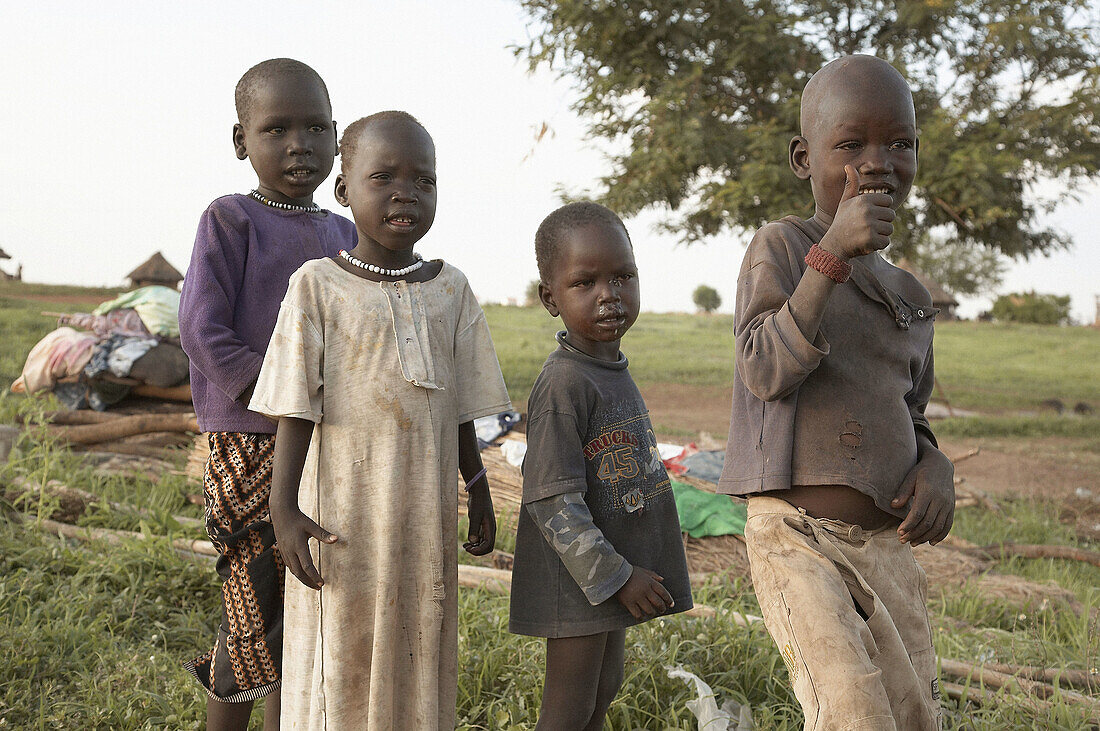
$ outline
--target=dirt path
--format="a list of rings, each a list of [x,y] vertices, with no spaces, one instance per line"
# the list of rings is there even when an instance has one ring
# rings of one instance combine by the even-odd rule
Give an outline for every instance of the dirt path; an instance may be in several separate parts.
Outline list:
[[[678,443],[690,440],[700,432],[706,432],[724,445],[729,425],[732,395],[729,388],[723,387],[667,383],[639,387],[649,410],[652,423],[659,438]]]
[[[1079,487],[1100,495],[1100,451],[1096,451],[1095,440],[1059,438],[1012,439],[996,438],[946,438],[940,444],[949,456],[956,457],[980,446],[981,453],[959,463],[957,473],[968,485],[994,495],[1013,494],[1027,496],[1040,496],[1059,500],[1071,497]],[[677,443],[694,440],[701,431],[707,433],[720,445],[724,443],[728,428],[731,395],[727,387],[658,384],[641,387],[658,437]]]
[[[941,446],[948,455],[956,457],[980,446],[981,451],[978,455],[962,461],[957,465],[956,474],[966,480],[966,484],[991,494],[1011,494],[1059,499],[1073,495],[1078,488],[1088,489],[1100,494],[1100,452],[1087,450],[1088,440],[1049,437],[1028,439],[997,439],[989,438],[943,439]]]

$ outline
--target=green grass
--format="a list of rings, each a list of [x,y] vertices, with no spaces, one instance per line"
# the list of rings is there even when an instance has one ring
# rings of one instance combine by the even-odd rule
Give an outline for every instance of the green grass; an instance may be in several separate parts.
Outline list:
[[[1038,410],[1042,401],[1057,398],[1070,407],[1081,401],[1100,411],[1100,330],[1082,327],[1055,327],[967,322],[944,322],[936,327],[936,373],[943,391],[954,407],[998,415]],[[643,313],[623,342],[635,379],[642,385],[673,383],[728,388],[733,376],[732,316]],[[524,401],[547,354],[554,348],[553,335],[561,325],[540,308],[487,306],[486,314],[512,398]],[[1063,430],[1091,429],[1096,423],[1085,419],[1086,427],[1057,427]]]
[[[940,384],[953,406],[996,416],[1016,416],[1015,412],[1037,410],[1042,401],[1056,397],[1068,406],[1085,401],[1100,413],[1100,330],[1082,327],[1056,327],[968,322],[944,322],[936,327],[936,369]],[[724,315],[699,315],[643,313],[623,342],[635,378],[642,387],[667,383],[728,389],[733,377],[732,317]],[[4,282],[0,287],[0,383],[9,383],[19,375],[28,350],[57,324],[40,312],[88,309],[60,301],[19,299],[26,296],[49,297],[82,296],[112,298],[117,290]],[[562,324],[542,309],[488,305],[485,310],[512,399],[524,402],[547,354],[555,347],[554,334]],[[1085,426],[1059,426],[1063,430],[1090,430],[1095,423],[1084,419]]]
[[[0,672],[0,728],[201,728],[205,698],[179,664],[213,643],[220,587],[211,565],[182,558],[163,538],[110,546],[61,540],[10,518],[13,508],[32,520],[51,514],[51,500],[30,496],[0,507]],[[982,411],[986,417],[937,422],[941,434],[1021,440],[1037,436],[1069,437],[1086,446],[1099,443],[1097,417],[1023,417],[1013,412],[1035,409],[1046,398],[1096,403],[1100,331],[946,322],[937,328],[937,372],[954,406]],[[801,729],[801,718],[780,657],[761,626],[739,628],[729,622],[675,617],[634,628],[628,635],[626,682],[609,715],[609,729],[695,729],[688,686],[667,677],[665,665],[680,665],[706,679],[720,696],[751,705],[757,729]],[[1071,592],[1083,614],[1053,597],[1019,606],[985,595],[977,584],[933,590],[930,605],[936,650],[944,657],[1081,669],[1100,666],[1100,568],[1070,561],[1007,559],[996,562],[997,571],[1055,584]],[[536,718],[541,686],[543,642],[507,634],[507,598],[466,589],[460,592],[459,729],[530,728]],[[53,479],[144,510],[141,518],[128,511],[98,510],[80,519],[84,525],[142,531],[150,535],[198,536],[196,528],[181,528],[172,516],[201,517],[201,510],[185,500],[198,487],[173,474],[158,479],[101,474],[36,431],[21,439],[11,462],[0,471],[2,486],[18,475],[37,481]],[[727,389],[732,376],[731,318],[644,314],[623,344],[641,384],[672,383]],[[540,309],[492,306],[485,309],[513,399],[524,401],[560,324]],[[1007,541],[1084,545],[1058,519],[1059,506],[1043,500],[1005,502],[1002,514],[967,507],[957,514],[955,534],[979,544]],[[39,311],[74,309],[62,301],[26,301],[21,296],[63,297],[88,293],[78,288],[0,285],[0,377],[6,385],[18,374],[28,349],[55,324]],[[1003,692],[995,703],[976,709],[945,700],[946,729],[1086,728],[1085,715],[1066,702],[1041,711],[1020,696]],[[700,587],[695,599],[727,611],[760,614],[753,594],[741,581]],[[0,423],[34,416],[54,406],[49,399],[0,398]],[[514,516],[501,515],[499,547],[512,549]],[[92,291],[106,300],[114,291]],[[258,713],[251,728],[263,725]]]
[[[701,316],[678,314],[643,313],[623,341],[623,348],[630,360],[632,374],[641,386],[673,382],[703,386],[728,387],[733,377],[732,317],[723,315]],[[556,346],[554,336],[562,327],[560,319],[552,318],[541,308],[491,305],[484,308],[510,394],[514,400],[525,401],[546,357]]]
[[[1005,437],[1026,438],[1061,437],[1093,440],[1092,452],[1100,448],[1100,416],[1094,415],[1086,416],[1042,414],[1029,416],[990,416],[956,417],[934,421],[933,427],[937,436],[998,438]]]
[[[115,546],[64,541],[0,517],[0,651],[8,660],[0,670],[0,717],[9,728],[201,728],[205,699],[179,663],[203,650],[213,639],[220,588],[210,564],[183,559],[164,540],[132,541]],[[628,632],[625,683],[609,713],[608,729],[696,729],[685,703],[693,697],[685,683],[668,678],[665,667],[680,665],[706,679],[720,697],[751,706],[757,730],[800,729],[801,717],[780,658],[761,624],[743,628],[726,621],[677,617],[651,622]],[[930,601],[935,644],[940,655],[961,659],[1078,668],[1096,667],[1100,653],[1094,615],[1100,603],[1100,570],[1071,562],[1016,559],[999,563],[998,570],[1058,583],[1074,593],[1087,610],[1081,615],[1054,601],[1020,607],[988,598],[972,585],[934,593]],[[508,598],[465,589],[460,592],[459,682],[457,718],[458,729],[521,729],[533,726],[540,697],[544,646],[542,641],[507,633]],[[1047,540],[1075,544],[1072,534],[1056,522],[1056,506],[1042,501],[1007,502],[1003,516],[969,508],[959,514],[957,534],[975,542]],[[946,729],[1084,728],[1085,715],[1067,704],[1041,714],[1019,695],[1006,694],[989,707],[961,709],[945,699]],[[695,600],[725,612],[760,613],[753,594],[740,579],[698,587]],[[21,454],[19,471],[62,469],[61,461],[44,468],[37,464],[42,448],[33,447]],[[155,486],[135,478],[130,500]],[[171,488],[145,502],[171,501]],[[503,534],[511,531],[508,517],[501,520]],[[258,713],[251,727],[262,725]],[[127,491],[113,486],[117,497]]]
[[[1086,327],[1067,327],[969,322],[947,322],[936,325],[935,346],[936,373],[953,406],[995,413],[1037,409],[1043,400],[1058,399],[1070,406],[1084,401],[1100,412],[1100,330]]]

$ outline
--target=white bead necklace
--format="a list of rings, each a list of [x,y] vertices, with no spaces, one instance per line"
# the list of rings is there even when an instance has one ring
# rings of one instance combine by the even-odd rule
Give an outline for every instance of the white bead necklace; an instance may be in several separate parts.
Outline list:
[[[323,209],[316,205],[307,206],[296,204],[291,204],[274,201],[266,197],[255,188],[248,195],[255,200],[263,204],[276,209],[299,212],[318,213]]]
[[[398,269],[386,269],[362,261],[355,257],[345,250],[340,250],[339,255],[348,262],[353,265],[374,273],[386,276],[395,277],[403,276],[411,273],[417,270],[423,266],[424,261],[419,253],[414,254],[416,259],[414,263],[406,267]]]

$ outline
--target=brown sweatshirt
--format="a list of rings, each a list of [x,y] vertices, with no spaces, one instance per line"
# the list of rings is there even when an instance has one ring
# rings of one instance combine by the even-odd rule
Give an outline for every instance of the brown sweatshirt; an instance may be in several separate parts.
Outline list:
[[[852,277],[836,287],[828,300],[818,333],[807,341],[792,318],[788,302],[807,267],[803,258],[826,231],[818,222],[790,217],[762,226],[749,245],[739,274],[735,312],[735,368],[732,414],[724,468],[719,484],[720,493],[744,496],[801,485],[847,485],[873,498],[880,510],[903,518],[907,509],[889,505],[904,477],[917,461],[916,430],[921,430],[936,444],[924,412],[933,388],[933,319],[938,310],[932,307],[930,294],[912,275],[885,262],[877,253],[852,260]],[[865,260],[874,256],[874,274]]]

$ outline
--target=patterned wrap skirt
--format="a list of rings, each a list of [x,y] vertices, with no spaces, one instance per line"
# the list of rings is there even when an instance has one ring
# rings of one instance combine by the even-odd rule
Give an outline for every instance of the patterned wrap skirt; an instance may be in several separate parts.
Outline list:
[[[275,435],[228,432],[209,433],[210,453],[203,479],[207,534],[220,554],[216,568],[223,581],[222,617],[215,646],[208,652],[183,664],[213,699],[228,703],[249,702],[265,696],[280,687],[283,620],[283,594],[284,566],[277,550],[268,506],[274,457]]]

